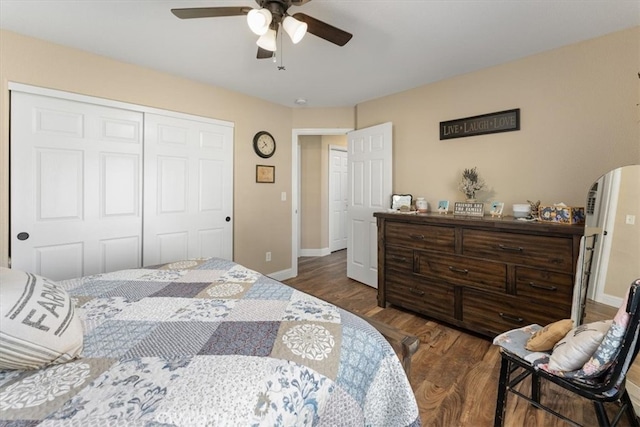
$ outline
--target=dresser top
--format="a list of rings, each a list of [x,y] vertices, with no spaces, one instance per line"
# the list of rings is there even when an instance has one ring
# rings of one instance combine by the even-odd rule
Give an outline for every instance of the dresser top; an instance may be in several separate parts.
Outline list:
[[[584,224],[562,224],[549,222],[533,221],[523,221],[510,216],[499,218],[488,215],[481,217],[460,216],[450,213],[446,214],[432,213],[415,213],[375,212],[374,217],[382,219],[415,224],[424,224],[486,229],[492,229],[498,231],[504,231],[523,232],[541,234],[584,235]]]

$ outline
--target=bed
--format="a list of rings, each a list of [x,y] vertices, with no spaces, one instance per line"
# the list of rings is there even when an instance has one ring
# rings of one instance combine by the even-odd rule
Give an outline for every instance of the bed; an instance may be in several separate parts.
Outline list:
[[[87,425],[168,426],[214,425],[219,426],[419,426],[420,422],[416,401],[403,367],[391,346],[380,333],[362,318],[228,260],[212,258],[183,261],[139,269],[125,270],[58,282],[54,285],[67,293],[82,326],[82,349],[78,357],[34,370],[0,369],[0,425],[81,426]]]

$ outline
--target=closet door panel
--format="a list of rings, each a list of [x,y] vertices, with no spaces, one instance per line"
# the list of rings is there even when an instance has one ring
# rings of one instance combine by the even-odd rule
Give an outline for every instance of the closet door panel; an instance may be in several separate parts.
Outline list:
[[[109,271],[110,266],[130,265],[134,267],[141,266],[141,250],[125,250],[134,257],[124,263],[112,244],[120,240],[128,242],[137,241],[139,246],[142,239],[141,195],[142,191],[142,113],[128,110],[21,92],[12,92],[11,105],[11,253],[12,267],[28,271],[58,280]],[[123,250],[123,242],[117,246]]]
[[[145,114],[145,157],[144,162],[145,188],[144,199],[145,219],[144,223],[143,264],[150,265],[190,258],[217,256],[232,260],[233,241],[232,209],[233,205],[232,183],[233,159],[233,128],[204,121],[150,114]]]
[[[39,274],[58,280],[187,258],[216,256],[229,259],[233,258],[233,125],[225,122],[157,110],[117,102],[41,89],[34,90],[14,87],[11,92],[11,207],[10,252],[12,267]]]
[[[136,268],[140,266],[138,260],[141,260],[141,241],[140,236],[135,235],[116,238],[100,240],[100,269],[107,272],[125,269]]]

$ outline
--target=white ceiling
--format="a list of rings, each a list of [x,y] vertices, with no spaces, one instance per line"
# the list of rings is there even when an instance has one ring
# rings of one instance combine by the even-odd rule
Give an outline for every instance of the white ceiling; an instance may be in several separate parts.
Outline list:
[[[309,34],[296,46],[285,36],[279,35],[278,47],[280,56],[275,64],[271,59],[256,60],[256,36],[249,30],[244,16],[180,20],[170,12],[170,8],[225,6],[257,6],[253,0],[0,0],[0,27],[5,29],[244,93],[294,108],[296,98],[308,99],[307,107],[344,107],[450,77],[470,72],[620,30],[640,25],[640,0],[314,0],[302,6],[291,6],[289,13],[302,12],[353,34],[352,40],[342,48]],[[287,70],[277,70],[282,64]]]

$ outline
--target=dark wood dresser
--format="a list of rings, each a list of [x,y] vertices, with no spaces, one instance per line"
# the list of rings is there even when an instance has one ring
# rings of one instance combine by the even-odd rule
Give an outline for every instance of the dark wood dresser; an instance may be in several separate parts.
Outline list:
[[[378,305],[383,308],[389,303],[489,336],[494,336],[504,331],[533,323],[544,325],[560,319],[570,318],[575,274],[584,226],[518,221],[511,217],[501,219],[460,217],[438,214],[404,214],[376,212],[378,230]]]

